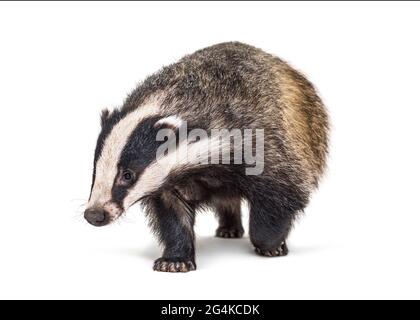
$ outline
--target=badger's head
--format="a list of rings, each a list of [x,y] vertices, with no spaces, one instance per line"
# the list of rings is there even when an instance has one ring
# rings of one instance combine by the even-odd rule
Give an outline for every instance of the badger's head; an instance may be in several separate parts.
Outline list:
[[[161,184],[167,175],[156,162],[156,151],[163,142],[155,140],[157,133],[164,126],[172,127],[177,125],[173,117],[162,117],[159,113],[159,108],[154,104],[149,104],[125,114],[118,111],[111,114],[107,111],[103,112],[101,117],[102,129],[98,139],[95,152],[92,182],[90,197],[84,215],[85,219],[94,226],[104,226],[115,220],[127,209]]]

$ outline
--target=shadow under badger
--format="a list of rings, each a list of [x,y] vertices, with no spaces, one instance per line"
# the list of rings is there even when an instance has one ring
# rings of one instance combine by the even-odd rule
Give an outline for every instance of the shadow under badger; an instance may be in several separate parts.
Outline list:
[[[150,76],[129,95],[122,107],[111,112],[103,111],[101,119],[102,127],[95,151],[92,187],[85,215],[88,222],[96,226],[108,225],[135,203],[141,202],[164,249],[162,257],[155,261],[154,269],[159,271],[182,272],[196,269],[193,225],[197,209],[207,206],[214,208],[219,221],[216,237],[239,238],[245,233],[241,221],[241,199],[248,201],[250,209],[249,228],[250,239],[257,253],[264,256],[282,256],[288,253],[286,239],[297,216],[307,205],[311,191],[315,189],[325,167],[328,137],[328,119],[325,109],[312,84],[303,76],[280,59],[252,46],[239,43],[222,43],[198,51]],[[260,174],[246,175],[247,164],[223,163],[196,163],[185,157],[174,161],[173,152],[166,152],[157,162],[156,154],[163,142],[156,139],[160,129],[172,129],[178,138],[183,123],[188,123],[188,132],[198,128],[209,132],[213,129],[264,129],[263,152],[264,168]],[[191,144],[198,149],[206,145],[199,141]],[[176,147],[186,142],[179,139]]]

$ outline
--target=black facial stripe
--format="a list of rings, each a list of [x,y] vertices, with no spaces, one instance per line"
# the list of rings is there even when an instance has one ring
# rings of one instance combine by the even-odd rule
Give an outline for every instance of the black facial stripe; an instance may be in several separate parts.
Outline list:
[[[155,158],[156,151],[158,147],[162,142],[156,141],[156,135],[158,131],[154,126],[155,124],[161,117],[154,116],[145,119],[139,123],[128,139],[126,144],[120,156],[119,165],[132,170],[132,165],[137,169],[140,167],[145,167],[152,162]],[[132,171],[137,172],[136,169]]]
[[[156,141],[156,135],[159,129],[154,127],[155,123],[162,117],[148,117],[140,122],[129,137],[126,144],[122,150],[118,164],[119,171],[117,177],[115,178],[112,190],[112,201],[122,207],[123,207],[123,202],[131,187],[134,186],[146,167],[155,160],[156,153],[157,149],[162,142],[160,141]],[[122,172],[127,169],[134,173],[134,178],[129,184],[122,184],[117,180],[121,178]]]
[[[96,172],[96,165],[99,158],[102,152],[106,139],[112,131],[113,127],[131,111],[133,111],[129,109],[121,110],[116,109],[110,114],[105,118],[102,113],[101,120],[101,131],[98,137],[95,149],[94,157],[93,170],[91,188],[91,193],[95,182]],[[90,200],[90,195],[89,198]]]
[[[116,204],[121,208],[123,208],[123,202],[128,192],[128,191],[127,187],[118,185],[114,183],[114,185],[112,189],[112,202]]]

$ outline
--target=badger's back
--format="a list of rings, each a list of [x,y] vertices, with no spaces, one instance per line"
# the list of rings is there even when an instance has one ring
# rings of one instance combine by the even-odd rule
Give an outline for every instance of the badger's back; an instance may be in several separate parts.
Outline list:
[[[176,114],[188,122],[204,129],[222,128],[226,129],[241,128],[264,129],[265,143],[265,174],[287,173],[290,179],[303,191],[308,191],[316,186],[325,166],[328,141],[328,119],[325,109],[312,84],[303,76],[280,59],[257,48],[237,42],[219,44],[200,50],[183,58],[178,62],[168,66],[146,79],[126,100],[121,112],[128,112],[141,106],[151,97],[158,96],[163,114],[171,115]]]

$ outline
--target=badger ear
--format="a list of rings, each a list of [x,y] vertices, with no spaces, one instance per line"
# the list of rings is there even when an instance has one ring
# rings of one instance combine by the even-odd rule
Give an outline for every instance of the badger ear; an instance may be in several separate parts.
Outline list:
[[[101,126],[103,127],[105,123],[108,118],[110,113],[108,109],[103,109],[101,113]]]
[[[178,116],[174,115],[170,115],[172,116],[169,116],[162,118],[155,123],[154,126],[155,129],[159,129],[166,128],[173,129],[173,130],[177,129],[183,125],[184,121]]]

